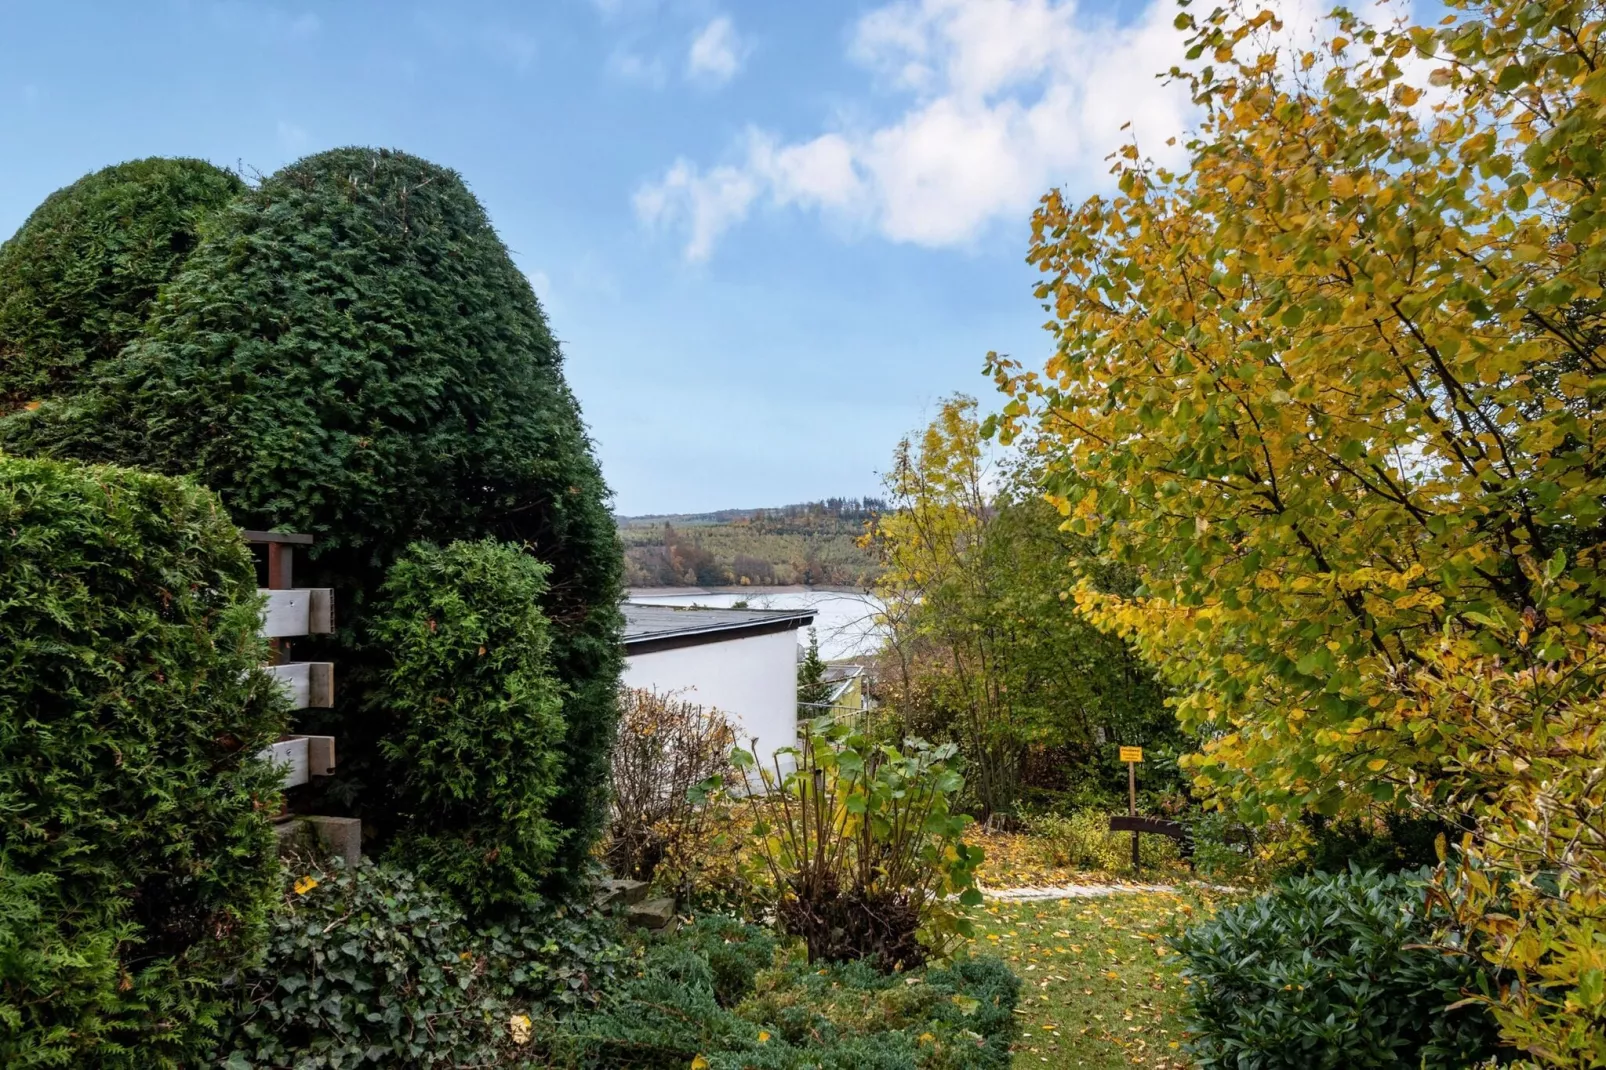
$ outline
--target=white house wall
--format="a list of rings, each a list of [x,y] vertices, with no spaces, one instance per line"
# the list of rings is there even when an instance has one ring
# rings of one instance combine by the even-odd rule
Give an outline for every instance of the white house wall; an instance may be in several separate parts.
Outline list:
[[[750,737],[757,737],[760,754],[766,758],[780,747],[793,745],[796,738],[796,671],[798,643],[793,630],[626,656],[622,679],[625,687],[677,693],[682,699],[720,710],[738,724],[738,733],[745,746]]]

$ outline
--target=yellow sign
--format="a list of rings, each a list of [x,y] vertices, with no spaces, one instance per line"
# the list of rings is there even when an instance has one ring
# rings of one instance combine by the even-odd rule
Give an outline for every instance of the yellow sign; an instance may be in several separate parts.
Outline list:
[[[1121,761],[1141,763],[1143,760],[1143,752],[1141,747],[1120,746],[1119,751],[1119,757]]]

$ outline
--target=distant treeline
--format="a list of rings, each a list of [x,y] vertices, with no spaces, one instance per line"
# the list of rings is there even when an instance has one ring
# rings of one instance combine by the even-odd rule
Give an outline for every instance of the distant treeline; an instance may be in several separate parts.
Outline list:
[[[858,586],[871,584],[880,571],[874,555],[857,544],[885,503],[875,498],[831,498],[773,508],[719,511],[706,514],[618,518],[626,556],[626,583],[632,586],[811,585]]]

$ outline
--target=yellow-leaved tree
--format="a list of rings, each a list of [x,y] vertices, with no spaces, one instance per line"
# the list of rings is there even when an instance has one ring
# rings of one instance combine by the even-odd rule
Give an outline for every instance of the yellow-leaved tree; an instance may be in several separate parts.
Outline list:
[[[1083,587],[1079,603],[1099,624],[1128,636],[1179,690],[1178,715],[1209,741],[1193,765],[1199,787],[1254,819],[1375,800],[1457,816],[1476,828],[1444,886],[1483,954],[1506,969],[1496,1008],[1508,1038],[1541,1062],[1606,1067],[1606,739],[1601,687],[1606,492],[1602,181],[1606,179],[1606,72],[1600,3],[1453,0],[1440,27],[1373,26],[1337,11],[1318,45],[1299,42],[1268,12],[1231,7],[1177,20],[1192,36],[1188,64],[1172,73],[1190,87],[1203,115],[1184,168],[1168,173],[1129,145],[1116,167],[1119,193],[1073,205],[1051,192],[1034,217],[1032,260],[1042,269],[1057,351],[1041,371],[994,357],[1006,440],[1028,426],[1052,444],[1050,487],[1071,531],[1093,535],[1103,559],[1136,568],[1143,583],[1134,597]]]

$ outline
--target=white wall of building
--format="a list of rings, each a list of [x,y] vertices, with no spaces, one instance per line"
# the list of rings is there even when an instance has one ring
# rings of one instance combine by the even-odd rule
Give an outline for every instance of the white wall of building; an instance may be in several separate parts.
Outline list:
[[[627,654],[621,680],[625,687],[675,693],[683,700],[718,709],[738,725],[738,734],[744,747],[757,736],[759,755],[765,760],[778,749],[796,743],[796,672],[798,644],[795,631],[715,641],[640,654]]]

